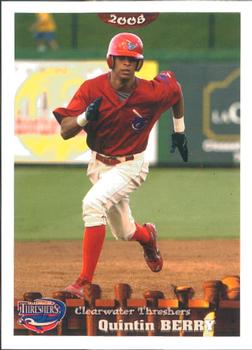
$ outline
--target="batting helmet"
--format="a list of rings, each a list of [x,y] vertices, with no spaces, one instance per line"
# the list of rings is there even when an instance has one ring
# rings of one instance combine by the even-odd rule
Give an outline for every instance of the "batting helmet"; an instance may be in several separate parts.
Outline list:
[[[136,66],[136,71],[138,71],[142,68],[144,58],[143,53],[143,45],[142,41],[138,36],[131,33],[119,33],[112,38],[109,45],[107,55],[107,61],[109,68],[113,69],[114,65],[114,56],[120,56],[133,57],[137,59],[138,61],[137,68]]]

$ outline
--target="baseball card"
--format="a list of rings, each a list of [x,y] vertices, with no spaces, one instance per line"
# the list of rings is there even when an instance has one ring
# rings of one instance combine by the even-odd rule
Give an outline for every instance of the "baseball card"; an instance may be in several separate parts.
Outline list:
[[[246,33],[251,32],[252,4],[241,1],[96,1],[3,1],[2,6],[2,199],[2,240],[3,244],[2,303],[3,348],[10,349],[228,349],[249,349],[252,345],[249,339],[249,270],[249,209],[243,197],[249,197],[250,183],[246,145],[241,149],[241,143],[250,139],[250,128],[245,125],[241,130],[241,110],[248,120],[248,86],[251,57]],[[246,171],[240,172],[241,164],[246,165]]]

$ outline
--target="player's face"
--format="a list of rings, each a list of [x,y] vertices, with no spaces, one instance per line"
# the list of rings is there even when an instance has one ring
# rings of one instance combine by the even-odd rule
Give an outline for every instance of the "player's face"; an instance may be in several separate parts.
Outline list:
[[[135,58],[126,56],[118,56],[113,59],[115,59],[115,63],[113,71],[117,74],[120,79],[125,80],[129,80],[133,78],[135,73],[135,72],[138,62]]]

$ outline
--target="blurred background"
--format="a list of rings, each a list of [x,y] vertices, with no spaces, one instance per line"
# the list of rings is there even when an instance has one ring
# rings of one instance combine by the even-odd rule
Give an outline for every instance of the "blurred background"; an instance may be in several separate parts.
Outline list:
[[[51,113],[54,108],[66,105],[78,87],[84,80],[107,71],[106,58],[107,47],[112,36],[125,30],[138,34],[144,41],[145,68],[139,73],[142,78],[151,79],[161,70],[173,70],[183,89],[186,111],[186,126],[189,143],[189,164],[183,163],[178,154],[170,155],[170,136],[172,131],[171,114],[166,112],[155,127],[148,148],[149,159],[153,168],[145,185],[132,198],[132,208],[138,220],[146,221],[150,215],[167,238],[239,237],[239,174],[240,152],[240,13],[163,13],[150,25],[142,28],[122,30],[103,23],[95,13],[50,13],[49,26],[54,38],[41,39],[38,34],[38,16],[34,13],[16,13],[15,20],[16,98],[15,103],[15,211],[16,239],[61,239],[80,238],[81,220],[81,200],[90,185],[76,165],[86,165],[89,155],[83,134],[66,142],[60,138],[58,126]],[[177,215],[177,211],[183,212],[183,221]],[[41,222],[41,212],[46,214]],[[167,226],[171,235],[167,235]]]
[[[187,130],[190,141],[190,165],[233,165],[239,163],[240,97],[239,93],[240,75],[239,67],[240,51],[240,15],[235,13],[161,13],[156,21],[145,27],[127,30],[136,33],[143,39],[145,60],[156,61],[157,67],[149,72],[149,80],[160,70],[173,70],[183,89],[186,108]],[[105,60],[108,44],[112,36],[123,30],[103,23],[96,14],[58,14],[52,14],[55,25],[55,47],[44,45],[39,46],[34,38],[36,31],[31,29],[37,21],[35,14],[16,14],[15,37],[15,55],[23,86],[25,81],[24,74],[30,79],[30,94],[19,89],[22,99],[17,92],[16,111],[25,109],[36,85],[44,85],[37,93],[37,98],[34,104],[33,113],[30,100],[30,114],[35,113],[35,109],[47,108],[51,117],[51,110],[69,101],[75,90],[85,78],[82,73],[86,70],[89,75],[108,70]],[[158,155],[155,162],[159,164],[180,164],[180,158],[171,157],[167,151],[170,140],[170,118],[165,117],[160,119],[158,127],[157,150]],[[44,69],[44,76],[36,77],[32,83],[32,73],[28,77],[29,69],[34,73]],[[96,61],[101,60],[100,64],[84,69],[84,61]],[[57,84],[66,84],[66,80],[72,80],[68,88],[63,92]],[[79,61],[79,72],[73,72],[71,61]],[[21,68],[18,64],[20,60],[29,62],[30,67]],[[57,98],[55,89],[66,95]],[[46,161],[40,153],[38,161]],[[69,61],[63,65],[60,61]],[[68,69],[70,77],[65,74]],[[54,66],[56,71],[51,72]],[[62,73],[60,77],[60,68]]]

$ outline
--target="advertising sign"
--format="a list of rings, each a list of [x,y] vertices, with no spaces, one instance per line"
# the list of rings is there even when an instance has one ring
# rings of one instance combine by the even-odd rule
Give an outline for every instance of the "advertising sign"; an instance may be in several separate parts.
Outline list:
[[[240,136],[240,100],[239,96],[240,74],[240,69],[237,68],[230,71],[230,72],[224,79],[220,80],[211,81],[203,88],[203,131],[205,138],[202,144],[202,148],[204,152],[214,152],[218,153],[229,152],[233,153],[233,162],[239,162],[239,154],[240,146],[239,142]]]
[[[60,126],[57,122],[52,113],[55,108],[61,106],[66,107],[79,86],[87,79],[95,77],[108,71],[108,69],[106,61],[87,61],[83,62],[63,61],[36,61],[32,62],[28,61],[16,61],[16,85],[17,87],[15,99],[15,162],[20,163],[87,163],[90,156],[90,152],[86,143],[86,139],[84,131],[80,133],[70,140],[64,141],[60,135]],[[151,79],[158,73],[158,64],[154,61],[147,61],[138,76],[147,79]],[[147,156],[150,162],[156,162],[156,134],[157,130],[155,127],[151,135],[147,152]]]
[[[177,78],[182,86],[185,102],[185,114],[186,132],[188,137],[189,151],[189,163],[197,165],[222,165],[227,166],[239,164],[240,158],[240,70],[238,64],[226,63],[212,63],[211,62],[198,64],[170,64],[169,67],[174,71]],[[172,119],[165,116],[160,119],[159,128],[159,162],[167,164],[182,164],[178,154],[171,155],[169,152],[170,139],[169,138],[172,131]]]

